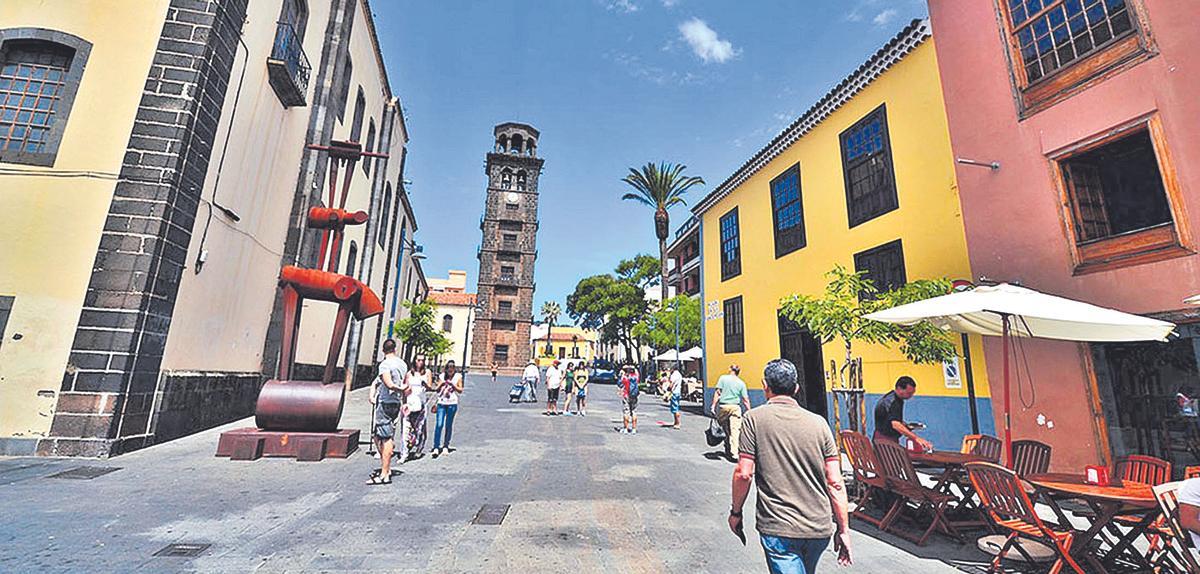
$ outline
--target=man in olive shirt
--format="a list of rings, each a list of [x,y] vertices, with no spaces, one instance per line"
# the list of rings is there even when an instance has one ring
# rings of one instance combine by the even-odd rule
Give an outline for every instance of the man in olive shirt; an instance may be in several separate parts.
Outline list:
[[[840,467],[840,456],[829,427],[824,418],[800,407],[792,396],[796,388],[797,370],[789,360],[777,359],[767,364],[764,373],[764,389],[768,403],[751,410],[743,420],[738,466],[734,472],[729,527],[740,536],[742,529],[742,510],[753,480],[758,489],[756,523],[770,572],[774,574],[812,574],[832,535],[839,564],[850,565],[851,559],[847,497]]]
[[[734,462],[739,452],[739,438],[741,429],[743,412],[742,407],[749,411],[751,407],[746,384],[739,378],[740,368],[736,363],[730,366],[730,372],[719,377],[714,394],[712,411],[718,422],[726,434],[725,447],[727,457]]]

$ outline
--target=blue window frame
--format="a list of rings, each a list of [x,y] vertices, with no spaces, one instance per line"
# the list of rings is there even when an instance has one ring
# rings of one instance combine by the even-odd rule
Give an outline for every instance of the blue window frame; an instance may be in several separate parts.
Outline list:
[[[740,244],[738,214],[738,210],[736,207],[720,218],[721,260],[721,275],[722,281],[732,278],[740,274]]]
[[[778,176],[770,182],[773,217],[775,252],[777,258],[806,246],[806,237],[804,224],[800,177],[800,166],[796,164]]]

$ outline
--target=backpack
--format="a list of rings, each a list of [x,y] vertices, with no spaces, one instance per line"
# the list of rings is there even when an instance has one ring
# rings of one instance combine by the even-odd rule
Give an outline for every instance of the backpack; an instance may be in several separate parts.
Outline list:
[[[627,377],[628,385],[628,395],[630,399],[637,399],[640,392],[640,389],[636,375],[632,375]]]

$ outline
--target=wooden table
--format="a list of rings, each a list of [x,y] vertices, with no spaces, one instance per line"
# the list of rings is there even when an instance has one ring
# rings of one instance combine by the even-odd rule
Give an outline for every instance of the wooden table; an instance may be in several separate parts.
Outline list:
[[[978,516],[977,520],[955,521],[955,526],[986,526],[990,528],[991,524],[984,512],[975,501],[975,492],[968,479],[965,464],[972,462],[990,462],[986,457],[977,454],[951,451],[916,452],[910,451],[910,457],[915,467],[939,468],[943,471],[934,487],[935,490],[954,496],[957,500],[956,510],[970,512]],[[958,486],[960,493],[955,495],[950,485]]]
[[[1132,545],[1160,515],[1156,499],[1150,485],[1139,483],[1123,483],[1115,480],[1109,486],[1088,485],[1081,474],[1048,473],[1022,477],[1034,486],[1038,496],[1048,504],[1061,522],[1061,526],[1069,528],[1070,522],[1055,499],[1074,499],[1084,501],[1095,513],[1095,517],[1089,529],[1074,539],[1072,554],[1080,559],[1088,561],[1101,572],[1106,572],[1103,563],[1111,564],[1128,549],[1132,549]],[[1128,533],[1120,537],[1099,563],[1089,552],[1089,545],[1104,529],[1110,525],[1118,514],[1126,514],[1140,517]],[[1144,566],[1149,566],[1138,553],[1132,552],[1128,556]]]

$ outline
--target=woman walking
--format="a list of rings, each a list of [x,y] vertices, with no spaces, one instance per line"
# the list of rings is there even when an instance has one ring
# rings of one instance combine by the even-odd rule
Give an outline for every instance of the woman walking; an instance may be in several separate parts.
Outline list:
[[[424,455],[424,450],[426,439],[426,415],[424,409],[426,390],[433,390],[431,379],[432,374],[426,367],[425,357],[418,355],[414,360],[414,367],[407,374],[409,393],[406,399],[407,414],[406,419],[408,425],[405,444],[407,449],[407,460],[419,458]]]
[[[576,413],[582,416],[586,416],[586,406],[587,388],[589,377],[589,373],[585,363],[581,362],[578,366],[575,372],[576,400]]]
[[[441,378],[437,392],[435,437],[433,446],[432,457],[436,459],[443,453],[454,452],[450,447],[453,430],[453,426],[459,403],[459,397],[464,389],[462,376],[457,371],[454,361],[448,361],[445,367],[445,371]]]
[[[573,362],[568,362],[564,374],[564,391],[565,395],[562,413],[568,415],[574,414],[570,410],[571,403],[575,393],[575,387],[574,383],[575,377],[575,368]]]

